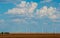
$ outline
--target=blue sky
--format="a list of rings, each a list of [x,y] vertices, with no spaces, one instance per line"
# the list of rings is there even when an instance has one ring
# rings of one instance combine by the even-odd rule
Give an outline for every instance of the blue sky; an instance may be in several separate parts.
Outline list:
[[[27,32],[31,33],[29,32],[38,33],[60,33],[60,29],[59,31],[60,27],[60,0],[0,0],[0,32],[18,32],[29,33]]]

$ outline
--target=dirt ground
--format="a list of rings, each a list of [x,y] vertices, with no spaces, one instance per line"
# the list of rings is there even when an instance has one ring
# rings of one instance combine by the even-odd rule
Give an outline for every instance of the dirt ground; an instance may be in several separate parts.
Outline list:
[[[32,34],[34,33],[27,34],[29,33],[18,33],[16,34],[0,34],[0,38],[60,38],[60,34],[46,34],[36,33]]]

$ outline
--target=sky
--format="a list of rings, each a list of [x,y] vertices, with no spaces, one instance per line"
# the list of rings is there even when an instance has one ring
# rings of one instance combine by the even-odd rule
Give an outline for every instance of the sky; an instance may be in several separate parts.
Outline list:
[[[60,33],[60,0],[0,0],[0,32],[14,32],[17,33],[15,32],[20,33]]]

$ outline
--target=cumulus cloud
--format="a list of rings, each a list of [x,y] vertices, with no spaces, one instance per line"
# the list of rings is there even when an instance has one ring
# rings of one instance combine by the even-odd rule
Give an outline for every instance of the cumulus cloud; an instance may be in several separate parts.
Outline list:
[[[36,14],[39,16],[43,16],[47,14],[47,6],[42,7],[44,8],[38,9],[37,8]]]
[[[20,4],[16,5],[16,7],[8,10],[5,14],[12,14],[12,15],[23,15],[23,16],[27,16],[27,17],[39,17],[40,18],[41,17],[47,16],[48,18],[50,18],[50,19],[56,19],[58,16],[55,14],[57,12],[57,9],[55,7],[51,7],[51,6],[50,7],[44,6],[41,8],[40,9],[36,9],[38,5],[38,3],[35,2],[26,2],[26,1],[21,1],[21,3]],[[35,13],[36,13],[36,14]],[[35,14],[35,15],[34,14]],[[36,16],[35,16],[36,15]]]
[[[9,9],[7,13],[6,11],[6,14],[14,14],[25,15],[30,16],[28,15],[32,16],[34,15],[32,15],[38,4],[35,2],[31,2],[21,1],[21,3],[17,5],[16,4],[16,8]]]
[[[55,15],[53,15],[48,17],[51,19],[56,19],[58,17]]]
[[[29,28],[33,29],[34,31],[38,29],[42,29],[39,27],[40,26],[40,24],[42,25],[41,27],[44,27],[44,25],[49,25],[49,24],[51,25],[50,22],[52,21],[50,19],[54,19],[52,20],[53,22],[59,22],[60,23],[60,19],[59,20],[55,20],[55,19],[60,17],[60,14],[54,14],[57,13],[57,11],[55,7],[52,7],[50,6],[49,8],[48,6],[44,6],[41,8],[40,9],[37,8],[38,3],[35,2],[26,2],[26,1],[22,1],[19,4],[16,5],[17,6],[11,9],[8,9],[8,11],[7,12],[5,12],[6,16],[5,15],[2,15],[2,16],[5,16],[3,18],[6,19],[6,20],[0,20],[0,27],[1,27],[0,29],[2,28],[3,29],[4,28],[5,29],[5,28],[10,28],[9,30],[11,29],[12,30],[13,29],[13,31],[16,30],[17,27],[17,31],[19,31],[19,30],[21,31],[20,29],[22,28],[22,31],[23,29],[25,30],[24,28],[26,28],[27,26],[28,30],[29,30]],[[45,17],[47,16],[48,18],[51,18],[46,20],[46,19],[43,19]],[[50,0],[48,1],[46,0],[46,2],[50,2]],[[37,29],[34,28],[37,27]],[[32,19],[31,17],[33,17]],[[40,19],[42,17],[42,19]],[[4,21],[5,23],[3,23]],[[23,26],[23,25],[25,25]],[[4,27],[2,28],[2,27]],[[12,1],[12,0],[11,0]],[[60,12],[59,12],[60,13]],[[8,14],[8,15],[7,15]],[[38,18],[37,17],[38,17]],[[37,19],[36,18],[37,18]],[[7,20],[7,21],[6,20]],[[5,21],[6,21],[6,22]],[[2,25],[2,26],[1,26]]]
[[[37,9],[36,13],[38,17],[39,15],[39,17],[48,16],[50,18],[55,19],[57,17],[54,13],[56,12],[56,8],[52,7],[49,7],[49,8],[46,6],[42,7],[41,9]]]

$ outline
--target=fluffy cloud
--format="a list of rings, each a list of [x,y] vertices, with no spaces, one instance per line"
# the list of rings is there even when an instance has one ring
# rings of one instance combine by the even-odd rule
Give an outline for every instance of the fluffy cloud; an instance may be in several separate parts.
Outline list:
[[[23,16],[27,16],[27,17],[36,17],[36,16],[40,18],[40,17],[48,16],[48,18],[50,18],[50,19],[56,19],[58,16],[55,14],[57,11],[55,7],[51,7],[51,6],[50,7],[44,6],[41,9],[36,9],[38,4],[36,2],[26,2],[26,1],[21,1],[21,3],[17,5],[17,4],[16,7],[8,10],[8,11],[6,12],[6,14],[12,14],[12,15],[23,15]],[[35,15],[37,15],[35,16]],[[36,10],[36,11],[35,10]],[[36,14],[35,13],[36,13]],[[35,15],[34,14],[35,14]]]
[[[39,15],[39,17],[48,16],[50,18],[55,19],[57,17],[54,13],[56,12],[56,8],[50,7],[49,8],[46,6],[42,7],[44,8],[39,9],[38,8],[36,12],[38,13],[36,13],[38,17]]]
[[[36,10],[37,4],[36,2],[31,2],[21,1],[21,3],[17,5],[16,4],[16,8],[9,9],[7,13],[6,11],[6,14],[14,14],[25,15],[33,17],[31,16],[33,16],[32,13],[33,15],[35,8]]]
[[[58,17],[56,15],[52,15],[48,17],[51,19],[56,19]]]

